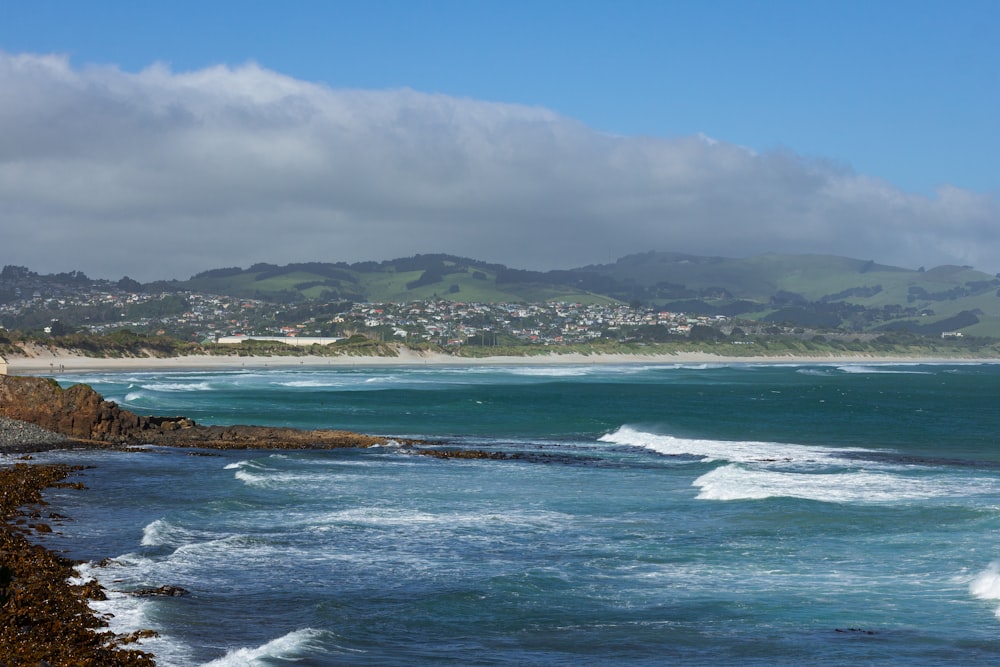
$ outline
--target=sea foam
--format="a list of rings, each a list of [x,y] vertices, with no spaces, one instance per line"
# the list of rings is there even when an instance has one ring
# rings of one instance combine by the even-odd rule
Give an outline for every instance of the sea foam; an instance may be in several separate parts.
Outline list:
[[[926,375],[933,374],[929,371],[908,370],[904,367],[917,365],[915,364],[909,364],[896,363],[889,365],[868,365],[850,364],[837,366],[837,370],[844,373],[863,374],[911,374]]]
[[[724,461],[743,463],[785,463],[798,465],[811,463],[828,464],[832,457],[841,455],[846,451],[860,452],[866,450],[852,449],[833,449],[783,443],[751,441],[730,441],[684,438],[640,430],[630,426],[624,426],[599,438],[601,442],[645,448],[663,455],[699,457],[703,462]]]
[[[1000,600],[1000,561],[995,561],[990,564],[988,568],[975,576],[969,583],[969,591],[972,596],[978,599],[985,600]],[[1000,606],[995,611],[995,615],[1000,619]]]
[[[329,652],[329,648],[322,640],[330,633],[310,628],[306,628],[291,632],[256,648],[241,648],[232,650],[222,657],[204,664],[203,667],[252,667],[268,665],[275,661],[300,661],[319,651]],[[347,650],[337,646],[342,652]]]
[[[203,391],[210,391],[214,389],[211,383],[204,381],[199,382],[175,383],[152,383],[144,385],[143,388],[151,391],[164,392],[180,392]]]
[[[709,500],[747,500],[777,497],[788,497],[834,503],[880,503],[921,500],[940,496],[947,492],[939,484],[910,479],[885,472],[862,471],[831,473],[811,473],[753,469],[731,464],[714,469],[695,480],[692,485],[700,489],[697,498]]]

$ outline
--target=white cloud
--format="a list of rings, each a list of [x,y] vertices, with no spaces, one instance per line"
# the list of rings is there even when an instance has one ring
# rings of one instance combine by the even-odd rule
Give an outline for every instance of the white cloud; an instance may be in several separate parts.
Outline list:
[[[831,163],[783,151],[759,153],[703,135],[676,139],[609,136],[545,109],[398,90],[384,91],[337,90],[271,72],[254,64],[177,73],[160,64],[133,74],[110,67],[73,68],[65,57],[0,54],[0,220],[4,238],[0,260],[47,272],[79,269],[98,277],[183,278],[204,269],[258,262],[349,261],[392,258],[422,252],[448,252],[523,268],[558,268],[612,260],[624,254],[652,249],[735,256],[764,252],[823,252],[914,266],[951,262],[997,271],[1000,241],[995,226],[1000,207],[996,197],[945,187],[934,198],[905,193],[884,182]]]

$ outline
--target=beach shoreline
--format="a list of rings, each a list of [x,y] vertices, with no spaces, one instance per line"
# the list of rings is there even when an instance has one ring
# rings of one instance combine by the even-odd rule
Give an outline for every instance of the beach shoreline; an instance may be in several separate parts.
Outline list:
[[[552,366],[575,365],[672,364],[862,364],[866,363],[899,364],[1000,363],[999,358],[955,357],[935,357],[861,354],[839,355],[772,355],[725,356],[706,352],[686,352],[651,354],[592,354],[551,352],[547,354],[515,356],[462,357],[435,352],[421,352],[402,348],[397,356],[322,356],[316,355],[288,356],[192,355],[173,357],[91,357],[63,350],[35,349],[30,356],[15,356],[7,359],[9,375],[44,375],[67,372],[159,371],[168,370],[225,370],[304,367],[333,367],[342,368],[436,366],[468,367],[475,366]]]

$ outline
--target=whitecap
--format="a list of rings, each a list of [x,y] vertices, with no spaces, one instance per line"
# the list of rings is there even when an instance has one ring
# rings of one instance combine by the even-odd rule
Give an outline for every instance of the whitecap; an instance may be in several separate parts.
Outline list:
[[[929,371],[907,370],[902,368],[908,364],[876,365],[849,364],[836,367],[838,371],[850,374],[914,374],[929,375],[934,373]]]
[[[188,530],[165,519],[160,518],[143,527],[143,534],[140,544],[147,547],[168,546],[175,547],[205,538],[194,531]]]
[[[986,569],[975,576],[969,583],[969,591],[972,596],[978,599],[991,601],[1000,600],[1000,561],[993,561]],[[1000,618],[1000,606],[995,611],[996,618]]]
[[[246,466],[236,470],[233,477],[248,486],[259,488],[273,488],[293,486],[305,486],[331,480],[327,475],[319,474],[308,474],[287,472],[283,473],[275,472],[264,467],[256,468],[252,466]]]
[[[485,525],[518,527],[528,529],[555,530],[570,523],[571,517],[560,512],[542,511],[519,513],[513,512],[447,512],[437,513],[389,508],[363,507],[335,511],[309,517],[303,523],[311,530],[323,532],[335,527],[339,528],[347,526],[407,529],[412,528],[423,531],[432,528],[456,529],[461,528],[477,528]]]
[[[845,452],[863,452],[868,450],[858,449],[837,449],[773,442],[749,441],[731,441],[685,438],[645,431],[626,425],[599,438],[600,442],[643,448],[668,456],[685,456],[698,457],[702,462],[723,461],[748,463],[811,464],[829,464],[832,458],[841,456]]]
[[[800,374],[812,376],[826,377],[831,375],[831,370],[826,368],[804,367],[802,368],[797,368],[795,372]]]
[[[276,385],[279,386],[293,388],[333,388],[346,386],[345,382],[330,380],[288,380],[290,381],[277,382]]]
[[[886,472],[859,471],[832,473],[812,473],[749,468],[733,464],[714,469],[698,478],[691,484],[700,489],[697,498],[705,500],[750,500],[780,497],[787,497],[833,503],[853,504],[862,503],[882,503],[922,500],[951,494],[948,485],[935,481],[912,479]]]
[[[324,645],[323,639],[331,633],[309,628],[293,631],[256,648],[240,648],[229,651],[225,656],[204,664],[203,667],[252,667],[268,665],[274,660],[291,661],[302,660],[320,651],[327,652],[330,647]],[[342,647],[335,647],[343,651],[349,650]],[[351,652],[362,652],[351,650]]]
[[[574,366],[564,367],[552,367],[522,367],[509,369],[512,375],[539,377],[578,377],[588,375],[590,371],[590,367],[578,367]]]
[[[223,469],[228,470],[236,470],[249,469],[266,470],[267,468],[265,465],[256,460],[242,460],[232,463],[226,464]]]
[[[151,391],[164,392],[178,392],[201,391],[211,391],[214,387],[208,382],[174,383],[161,383],[153,383],[144,385],[143,388]]]
[[[174,532],[174,526],[164,519],[157,519],[144,527],[143,534],[140,544],[144,546],[158,546],[169,543],[171,534]]]

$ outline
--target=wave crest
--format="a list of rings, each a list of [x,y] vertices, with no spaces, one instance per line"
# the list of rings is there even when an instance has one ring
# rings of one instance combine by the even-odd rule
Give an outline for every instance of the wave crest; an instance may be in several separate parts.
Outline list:
[[[304,659],[321,651],[325,653],[330,649],[323,640],[330,633],[310,627],[290,632],[257,648],[240,648],[229,651],[225,656],[204,664],[202,667],[251,667],[267,665],[276,660],[287,661],[296,661]],[[341,651],[348,652],[342,647],[334,647]],[[351,650],[352,653],[359,652]]]
[[[725,461],[736,463],[807,464],[829,464],[834,456],[838,457],[846,451],[855,452],[866,451],[858,449],[837,449],[773,442],[749,441],[732,441],[685,438],[645,431],[626,425],[599,438],[600,442],[643,448],[668,456],[685,456],[698,457],[702,462]]]
[[[732,464],[714,469],[695,480],[692,485],[700,489],[697,499],[716,500],[751,500],[778,497],[786,497],[832,503],[856,504],[861,503],[881,503],[922,500],[943,495],[947,492],[939,486],[891,474],[863,471],[832,473],[813,473],[752,469]]]

